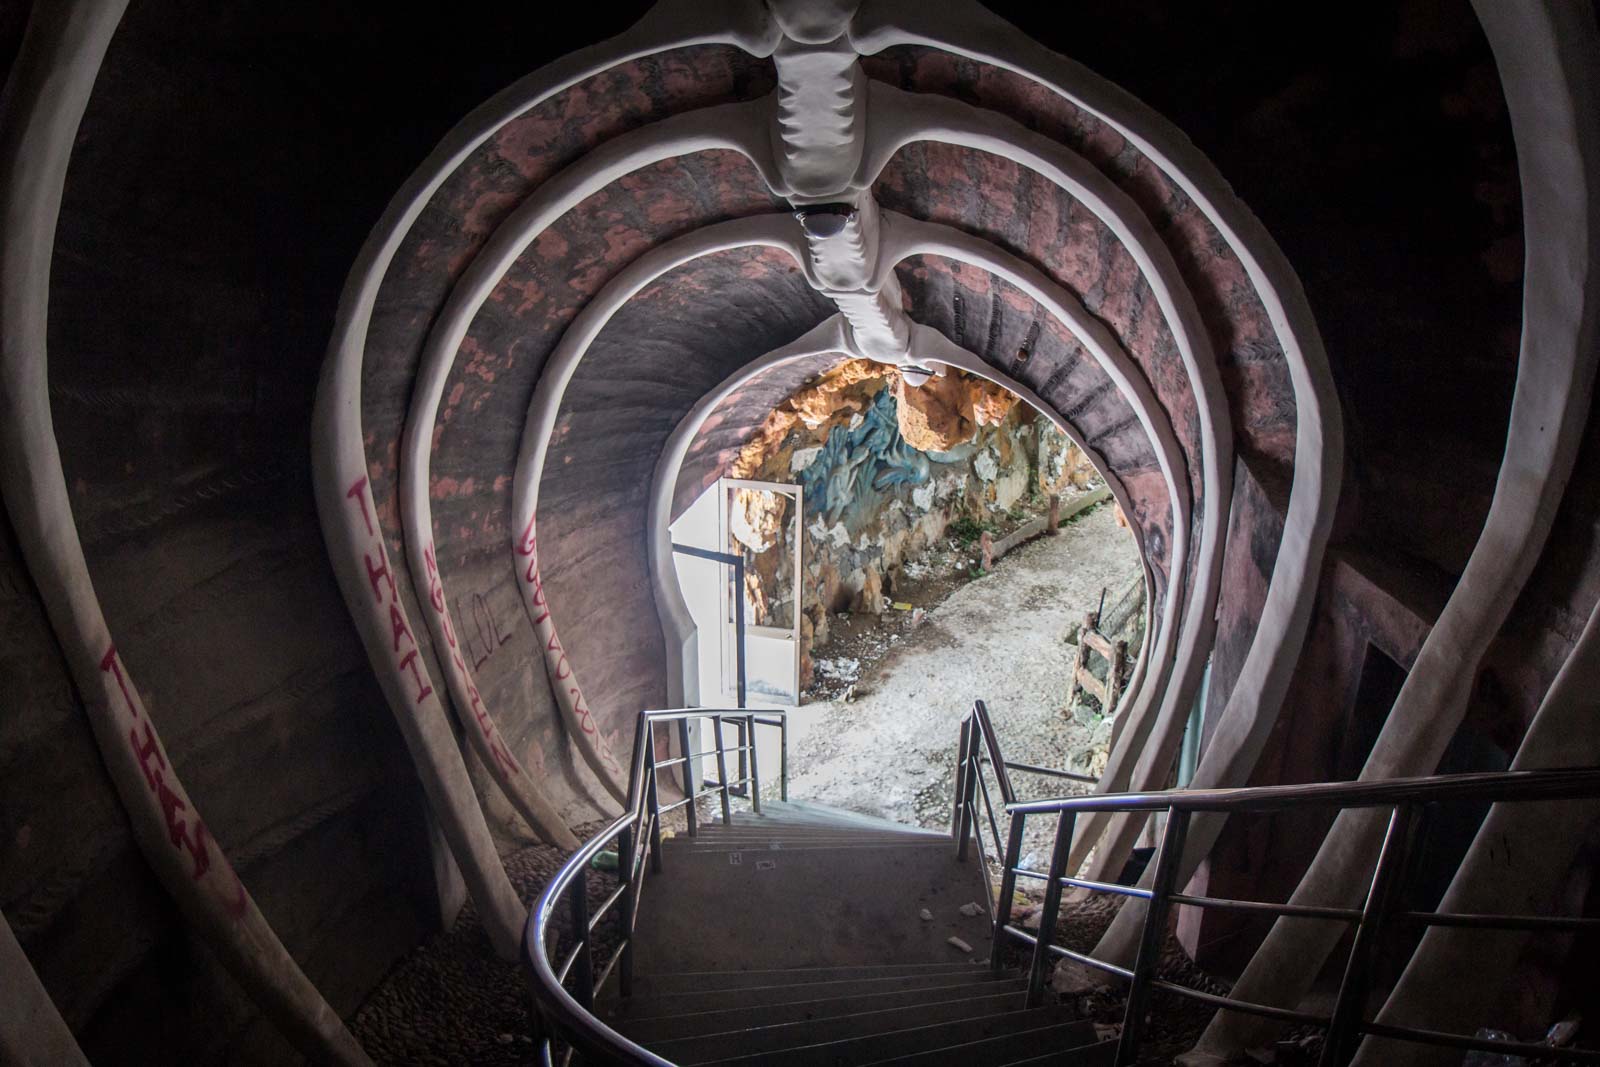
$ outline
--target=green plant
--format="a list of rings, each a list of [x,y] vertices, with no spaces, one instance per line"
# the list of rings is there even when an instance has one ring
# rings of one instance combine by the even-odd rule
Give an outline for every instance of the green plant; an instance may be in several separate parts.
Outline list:
[[[946,533],[966,547],[976,544],[987,526],[969,515],[962,515],[950,522],[946,528]]]

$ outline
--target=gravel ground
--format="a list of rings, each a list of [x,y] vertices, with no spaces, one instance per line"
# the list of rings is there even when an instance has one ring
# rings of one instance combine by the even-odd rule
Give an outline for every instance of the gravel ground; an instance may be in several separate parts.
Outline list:
[[[1112,506],[1100,505],[1068,524],[1057,537],[1041,537],[1000,559],[993,573],[958,585],[914,627],[905,612],[885,616],[881,658],[861,662],[852,701],[839,697],[803,707],[791,720],[791,795],[930,828],[948,827],[959,722],[976,698],[986,700],[1007,759],[1080,771],[1104,754],[1110,727],[1096,714],[1063,712],[1074,649],[1063,639],[1085,612],[1095,609],[1103,587],[1120,588],[1140,565],[1132,536],[1116,524]],[[1023,797],[1059,795],[1063,782],[1016,774],[1014,784]],[[1047,856],[1050,828],[1035,820],[1026,847]]]

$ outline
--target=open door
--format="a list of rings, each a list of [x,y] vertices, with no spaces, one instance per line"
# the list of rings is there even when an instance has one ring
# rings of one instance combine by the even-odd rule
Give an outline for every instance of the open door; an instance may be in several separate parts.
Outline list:
[[[800,699],[802,538],[803,492],[799,485],[724,477],[718,487],[723,551],[739,560],[734,581],[718,583],[723,592],[721,636],[724,692],[737,697],[739,689],[739,623],[743,621],[743,678],[746,706],[798,706]]]

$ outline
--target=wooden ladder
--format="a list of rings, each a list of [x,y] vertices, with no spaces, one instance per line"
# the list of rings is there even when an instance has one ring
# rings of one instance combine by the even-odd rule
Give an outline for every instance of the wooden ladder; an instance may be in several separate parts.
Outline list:
[[[1125,641],[1113,640],[1098,630],[1100,618],[1098,611],[1085,612],[1067,696],[1066,706],[1069,713],[1075,705],[1081,688],[1099,699],[1104,715],[1109,717],[1115,713],[1117,701],[1122,692],[1127,646]],[[1091,650],[1108,662],[1106,680],[1103,684],[1091,671],[1089,657]]]

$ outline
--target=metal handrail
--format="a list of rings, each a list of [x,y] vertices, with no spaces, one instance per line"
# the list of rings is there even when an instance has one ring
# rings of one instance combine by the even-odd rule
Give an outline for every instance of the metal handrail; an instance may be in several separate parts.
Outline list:
[[[746,709],[681,708],[640,712],[637,721],[625,812],[579,848],[557,872],[533,906],[524,930],[522,953],[532,992],[536,1043],[542,1064],[553,1063],[553,1043],[559,1039],[585,1054],[617,1061],[667,1067],[671,1064],[602,1023],[592,1012],[594,996],[615,971],[624,997],[631,992],[633,933],[646,870],[660,871],[659,816],[675,807],[687,805],[689,834],[696,834],[695,802],[701,795],[719,794],[725,823],[731,821],[730,795],[738,795],[728,777],[724,760],[730,750],[749,755],[749,795],[754,813],[760,813],[760,773],[755,751],[755,726],[776,726],[781,733],[780,793],[787,798],[787,712],[777,708],[758,717]],[[588,905],[588,872],[595,857],[613,843],[617,844],[619,885],[591,915]],[[622,933],[617,948],[597,974],[593,965],[593,933],[605,915],[620,905]],[[569,908],[574,946],[558,966],[551,962],[549,936],[558,908]],[[657,796],[659,770],[682,764],[685,800],[663,807]],[[655,726],[677,723],[682,756],[658,762],[655,758]],[[687,723],[695,719],[710,720],[715,728],[715,746],[707,751],[690,752]],[[710,789],[692,773],[692,758],[715,756],[719,766],[718,782]],[[721,725],[730,718],[740,727],[737,746],[726,746]],[[567,989],[567,981],[574,980],[576,993]]]
[[[1405,868],[1418,847],[1425,807],[1452,802],[1527,802],[1600,797],[1600,768],[1481,773],[1379,781],[1070,796],[1020,802],[1008,795],[1004,807],[1011,820],[996,916],[991,963],[999,969],[1008,939],[1032,946],[1026,1005],[1041,1004],[1047,960],[1063,957],[1127,980],[1130,985],[1116,1064],[1135,1063],[1150,992],[1160,990],[1226,1009],[1327,1029],[1323,1067],[1347,1063],[1360,1037],[1371,1036],[1455,1048],[1539,1056],[1552,1060],[1600,1063],[1600,1052],[1491,1040],[1367,1021],[1363,1014],[1369,976],[1383,925],[1396,921],[1435,926],[1565,932],[1600,929],[1600,920],[1571,917],[1469,914],[1409,910],[1399,906]],[[1255,813],[1328,808],[1389,808],[1388,826],[1362,908],[1357,909],[1233,900],[1175,892],[1179,863],[1190,819],[1196,813]],[[1333,1013],[1325,1016],[1243,1001],[1157,979],[1153,973],[1169,911],[1174,904],[1353,924],[1356,936]],[[1089,812],[1166,813],[1150,889],[1078,879],[1065,869],[1077,816]],[[1145,899],[1147,912],[1132,970],[1052,944],[1063,888],[1067,886]],[[986,761],[999,770],[1004,795],[1010,792],[1005,770],[1020,767],[1003,759],[987,709],[979,700],[963,723],[957,780],[957,833],[970,832],[963,805],[971,806],[972,785]],[[1048,875],[1019,866],[1026,818],[1053,814],[1058,822]],[[1046,880],[1046,892],[1037,936],[1009,923],[1011,901],[1017,876]]]

